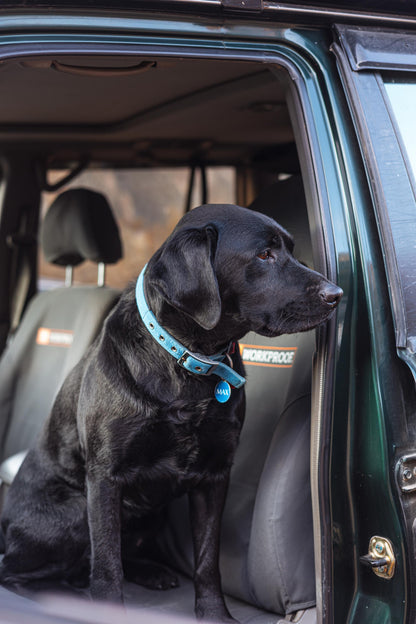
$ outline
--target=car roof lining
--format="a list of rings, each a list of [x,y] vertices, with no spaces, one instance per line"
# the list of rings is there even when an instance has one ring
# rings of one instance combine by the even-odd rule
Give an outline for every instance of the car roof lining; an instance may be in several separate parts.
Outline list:
[[[244,162],[273,146],[293,143],[293,135],[285,97],[285,89],[264,63],[236,60],[97,55],[73,55],[39,56],[5,60],[0,65],[0,85],[3,95],[0,101],[0,135],[3,145],[28,144],[35,140],[37,148],[47,155],[70,149],[79,156],[87,150],[91,155],[111,149],[131,152],[130,156],[142,160],[178,163],[205,158],[207,162],[230,163]]]

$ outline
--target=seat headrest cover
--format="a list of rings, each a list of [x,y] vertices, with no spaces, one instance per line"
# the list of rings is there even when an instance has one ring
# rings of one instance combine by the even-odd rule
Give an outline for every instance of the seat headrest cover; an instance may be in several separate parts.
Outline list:
[[[76,266],[85,260],[89,260],[99,263],[113,264],[122,257],[122,247],[118,228],[110,207],[106,199],[101,193],[84,188],[66,190],[56,198],[46,214],[43,224],[41,235],[41,241],[45,259],[49,262],[59,265],[68,266]]]

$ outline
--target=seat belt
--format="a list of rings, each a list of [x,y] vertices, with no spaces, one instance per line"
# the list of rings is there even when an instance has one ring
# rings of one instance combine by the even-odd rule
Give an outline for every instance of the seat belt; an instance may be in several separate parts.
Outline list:
[[[207,181],[206,170],[205,166],[201,165],[192,165],[190,172],[190,177],[188,185],[188,189],[185,206],[185,213],[187,213],[191,210],[193,194],[195,189],[196,183],[196,177],[195,175],[197,166],[200,170],[201,178],[201,204],[206,204],[208,201],[208,194]]]

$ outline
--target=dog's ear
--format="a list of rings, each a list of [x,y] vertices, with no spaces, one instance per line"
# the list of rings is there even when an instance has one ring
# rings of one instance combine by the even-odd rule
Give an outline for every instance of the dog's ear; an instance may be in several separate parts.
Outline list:
[[[217,232],[214,226],[209,225],[203,228],[193,228],[175,231],[164,245],[159,256],[154,263],[150,263],[146,272],[148,283],[155,287],[164,299],[177,309],[187,314],[202,327],[208,330],[214,328],[220,319],[221,311],[221,301],[218,284],[213,265],[217,242]]]

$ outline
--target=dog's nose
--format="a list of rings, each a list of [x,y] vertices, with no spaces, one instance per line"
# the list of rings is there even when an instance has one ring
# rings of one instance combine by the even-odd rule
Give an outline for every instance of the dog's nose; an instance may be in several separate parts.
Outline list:
[[[336,307],[341,299],[343,295],[343,290],[334,284],[326,284],[324,288],[319,292],[320,296],[324,303],[331,307]]]

